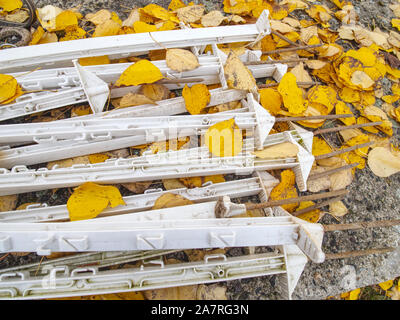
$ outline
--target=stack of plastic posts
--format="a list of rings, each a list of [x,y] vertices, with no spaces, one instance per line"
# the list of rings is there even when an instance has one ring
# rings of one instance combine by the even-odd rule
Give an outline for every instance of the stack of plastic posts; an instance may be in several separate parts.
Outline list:
[[[314,158],[311,153],[313,134],[291,124],[292,130],[277,134],[269,134],[275,120],[260,104],[256,88],[250,92],[228,88],[224,73],[226,55],[217,48],[218,44],[246,41],[254,44],[271,32],[266,9],[255,24],[157,32],[150,35],[146,33],[77,40],[0,51],[0,72],[14,75],[24,90],[44,90],[20,96],[14,103],[0,107],[0,121],[74,104],[88,103],[94,114],[49,122],[0,125],[1,156],[0,195],[6,195],[77,186],[89,181],[102,184],[113,184],[220,174],[236,174],[236,180],[206,185],[196,188],[181,188],[167,191],[191,200],[194,204],[151,211],[156,199],[168,192],[161,189],[150,189],[141,194],[124,197],[126,205],[107,209],[94,219],[69,222],[67,206],[32,205],[23,210],[0,213],[0,252],[35,252],[39,255],[48,255],[54,252],[76,252],[76,255],[0,270],[0,299],[22,299],[62,297],[133,291],[230,280],[276,274],[276,285],[283,298],[289,300],[308,259],[320,263],[325,259],[321,247],[323,235],[322,226],[293,217],[280,207],[262,209],[264,217],[244,217],[246,205],[230,202],[241,197],[257,196],[260,202],[268,201],[270,190],[279,183],[267,170],[290,168],[295,172],[297,185],[300,191],[307,190],[307,180]],[[129,92],[136,92],[140,87],[124,87],[110,90],[110,86],[131,63],[126,63],[81,67],[76,59],[107,54],[113,58],[142,55],[159,48],[160,43],[165,48],[190,48],[198,57],[200,67],[191,71],[178,73],[168,68],[165,61],[154,61],[164,76],[178,80],[165,84],[170,90],[197,83],[220,84],[221,88],[211,90],[210,106],[239,100],[243,108],[205,115],[186,115],[185,103],[182,97],[158,101],[154,104],[103,111],[108,99],[122,96]],[[156,141],[181,138],[190,137],[190,148],[158,153],[144,152],[141,157],[112,159],[97,164],[77,165],[66,168],[48,168],[28,169],[28,165],[38,165],[51,161],[136,146]],[[246,132],[242,153],[231,157],[216,157],[204,146],[199,146],[199,141],[210,126],[233,117],[237,126]],[[163,263],[163,256],[180,250],[220,248],[246,247],[248,254],[232,257],[220,254],[206,254],[203,260],[170,265]],[[296,157],[268,160],[258,158],[251,152],[286,141],[294,144],[300,149]],[[248,66],[255,78],[272,77],[279,82],[288,67],[282,64],[260,64]],[[247,49],[240,59],[245,62],[259,61],[261,51]],[[109,266],[141,262],[139,267],[105,270]],[[203,54],[206,45],[212,46],[213,54]],[[256,253],[257,247],[270,249],[263,253]]]

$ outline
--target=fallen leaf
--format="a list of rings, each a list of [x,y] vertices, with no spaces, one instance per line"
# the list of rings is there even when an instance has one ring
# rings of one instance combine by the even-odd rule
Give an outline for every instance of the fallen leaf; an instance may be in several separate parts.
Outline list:
[[[347,214],[348,212],[348,210],[342,201],[336,201],[329,204],[329,214],[330,214],[336,217],[341,217]]]
[[[143,181],[143,182],[125,183],[121,184],[123,187],[134,193],[139,194],[143,194],[149,187],[153,182],[151,181]]]
[[[264,88],[259,90],[260,98],[260,102],[263,107],[273,116],[276,116],[281,110],[282,102],[283,104],[282,98],[280,94],[276,89],[272,88]]]
[[[142,21],[137,21],[133,23],[133,28],[136,33],[154,32],[157,31],[157,27],[154,25],[149,24]]]
[[[4,103],[16,95],[17,91],[17,87],[19,86],[16,79],[13,76],[4,74],[0,74],[0,103]]]
[[[29,13],[27,11],[23,10],[16,10],[11,13],[9,13],[5,16],[5,20],[8,21],[12,22],[21,23],[25,22],[29,17]]]
[[[317,179],[309,179],[307,182],[307,187],[309,192],[313,192],[314,193],[329,189],[331,186],[331,181],[328,176],[324,176]],[[311,170],[310,175],[323,172],[327,170],[324,167],[318,166]]]
[[[163,179],[162,182],[165,189],[168,190],[184,188],[187,187],[178,179]]]
[[[196,300],[197,285],[188,285],[186,286],[173,287],[158,289],[148,290],[144,290],[143,293],[146,300]]]
[[[380,288],[381,286],[381,288],[386,291],[390,289],[393,286],[394,282],[393,280],[389,280],[378,284]]]
[[[312,82],[313,80],[308,73],[304,68],[304,64],[302,62],[300,63],[290,71],[290,73],[294,74],[296,78],[297,82]],[[311,85],[305,85],[302,87],[307,88],[311,87]]]
[[[202,300],[200,301],[209,300],[228,300],[227,296],[226,298],[226,293],[227,289],[225,286],[221,286],[221,285],[216,283],[214,284],[200,284],[197,289],[196,296],[196,300]]]
[[[278,88],[278,92],[281,94],[284,106],[287,108],[290,113],[295,114],[300,114],[306,110],[305,104],[302,96],[302,92],[300,88],[298,88],[295,75],[291,73],[286,73],[282,78],[279,84]]]
[[[194,5],[192,6],[187,6],[182,8],[178,8],[176,11],[178,19],[182,22],[187,23],[194,23],[200,20],[203,15],[204,11],[204,5]]]
[[[199,66],[198,58],[194,54],[188,50],[182,49],[166,49],[166,63],[169,68],[175,71],[181,72],[185,71],[189,71],[198,68]]]
[[[11,211],[15,209],[17,204],[18,199],[18,195],[7,195],[5,196],[0,196],[0,212],[9,211]]]
[[[159,80],[164,78],[160,70],[153,64],[149,61],[144,59],[137,62],[130,66],[124,71],[116,82],[116,86],[122,86],[120,85],[131,86],[136,86],[142,84],[149,83],[153,83]]]
[[[152,209],[154,210],[158,209],[182,206],[193,204],[193,201],[187,199],[180,195],[171,193],[165,193],[156,200],[154,204]]]
[[[76,157],[67,159],[52,161],[51,161],[47,163],[47,167],[49,170],[53,168],[56,164],[58,168],[67,168],[72,166],[76,164],[88,164],[90,163],[89,158],[88,156],[78,156],[80,157]]]
[[[87,57],[83,58],[79,58],[79,63],[81,66],[100,65],[106,64],[110,64],[110,60],[108,56],[106,54],[105,56]]]
[[[151,100],[155,101],[164,100],[169,98],[171,92],[170,91],[167,87],[161,84],[143,84],[138,92],[138,93],[142,94],[149,98]]]
[[[296,157],[299,151],[299,150],[298,146],[292,143],[288,142],[283,142],[285,143],[281,143],[268,147],[267,147],[262,150],[253,152],[253,153],[257,158],[266,159],[276,159],[291,158]]]
[[[396,156],[386,148],[380,147],[376,147],[371,150],[368,155],[368,165],[374,174],[380,177],[388,177],[400,171],[400,157]]]
[[[87,182],[82,185],[74,189],[73,193],[67,201],[67,208],[69,212],[70,221],[84,220],[94,218],[109,206],[113,208],[119,205],[126,205],[117,187],[111,186],[103,186],[91,182]]]
[[[321,211],[318,209],[316,209],[309,212],[303,213],[299,215],[296,215],[296,217],[302,219],[311,223],[317,223],[322,217]],[[297,211],[307,208],[316,204],[312,201],[302,201],[299,206],[296,210]]]
[[[211,11],[205,15],[201,17],[201,24],[205,27],[213,27],[218,26],[225,20],[227,20],[220,11],[216,10],[212,10],[214,11]]]
[[[313,138],[312,153],[315,157],[316,156],[329,153],[332,152],[332,149],[327,143],[324,139],[314,136]]]
[[[10,12],[14,10],[19,9],[21,8],[23,4],[21,0],[0,0],[0,8],[1,8],[5,11]]]
[[[270,194],[270,200],[274,201],[276,200],[280,200],[299,197],[297,191],[295,187],[295,175],[293,171],[289,169],[290,170],[283,170],[281,173],[281,180],[279,184],[273,188]],[[294,210],[298,207],[299,203],[293,203],[280,206],[291,214]]]
[[[109,156],[105,154],[99,153],[94,154],[88,155],[89,161],[92,164],[97,163],[101,163],[109,159]]]
[[[210,92],[205,84],[196,84],[191,87],[185,86],[182,91],[182,95],[184,99],[186,108],[189,113],[193,115],[200,114],[209,103],[211,98]]]
[[[148,104],[154,104],[154,101],[142,94],[134,93],[129,93],[124,96],[121,99],[119,103],[119,107],[122,108],[128,107],[141,105]]]
[[[227,120],[219,122],[211,126],[206,132],[204,138],[205,144],[208,148],[211,153],[215,156],[222,157],[229,157],[234,156],[238,154],[242,151],[243,144],[243,140],[242,133],[238,126],[235,123],[234,118]]]
[[[96,26],[96,28],[92,36],[93,37],[101,37],[117,35],[121,27],[121,25],[115,21],[111,19],[110,19]]]
[[[103,9],[102,9],[94,13],[90,13],[85,16],[85,20],[86,19],[96,25],[99,25],[111,19],[112,18],[112,14],[109,10]]]
[[[224,67],[224,71],[227,83],[229,88],[249,91],[253,90],[256,86],[256,81],[249,69],[248,69],[232,50],[229,54]]]

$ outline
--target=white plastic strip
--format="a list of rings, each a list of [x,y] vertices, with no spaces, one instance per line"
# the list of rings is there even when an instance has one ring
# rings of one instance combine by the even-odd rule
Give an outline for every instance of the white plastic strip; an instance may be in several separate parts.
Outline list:
[[[35,252],[40,255],[48,255],[52,252],[122,251],[127,250],[157,250],[226,247],[259,246],[270,246],[296,244],[312,261],[321,262],[325,259],[318,240],[323,238],[323,229],[320,224],[308,223],[303,220],[292,217],[225,218],[216,218],[168,220],[132,221],[125,214],[115,219],[106,218],[87,221],[74,222],[32,223],[14,223],[0,224],[0,251],[5,252]],[[196,204],[173,208],[183,210],[187,207],[193,208],[205,204]]]
[[[234,198],[257,195],[263,188],[262,184],[259,178],[255,178],[241,179],[232,181],[213,184],[207,183],[202,187],[190,189],[185,188],[175,189],[164,191],[161,189],[148,189],[142,194],[127,196],[123,198],[126,205],[113,208],[107,208],[97,217],[111,216],[142,211],[151,209],[154,205],[156,200],[161,196],[167,193],[177,194],[196,203],[208,201],[217,200],[221,197],[226,196]],[[69,214],[66,205],[52,206],[45,204],[37,204],[29,206],[23,210],[0,212],[0,223],[15,222],[46,222],[64,220],[69,220]]]
[[[268,19],[269,12],[264,10],[255,24],[248,24],[232,26],[227,26],[154,32],[150,34],[146,33],[131,34],[116,36],[83,39],[38,45],[25,48],[14,48],[0,51],[0,72],[5,73],[32,70],[38,67],[46,68],[70,65],[71,60],[86,57],[109,55],[110,58],[125,57],[135,54],[142,54],[152,50],[160,49],[160,43],[163,47],[170,48],[180,48],[192,46],[199,46],[216,43],[249,42],[255,42],[260,40],[266,35],[270,33],[270,25]]]
[[[101,271],[96,267],[88,267],[70,270],[67,266],[62,266],[52,269],[48,276],[32,276],[25,272],[17,272],[0,275],[0,299],[38,299],[113,293],[139,291],[188,285],[234,280],[261,276],[287,274],[285,256],[281,253],[265,253],[263,254],[228,257],[224,255],[206,255],[203,261],[191,262],[165,265],[161,260],[150,261],[138,268],[129,268],[114,270]],[[306,263],[303,256],[295,257],[291,258],[298,258],[297,264],[301,269],[301,265]],[[283,296],[284,300],[291,297]]]

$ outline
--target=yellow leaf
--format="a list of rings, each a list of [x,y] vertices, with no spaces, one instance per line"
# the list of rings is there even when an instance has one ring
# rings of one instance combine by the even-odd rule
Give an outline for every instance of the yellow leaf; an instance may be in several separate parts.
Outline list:
[[[148,60],[140,60],[127,68],[121,75],[117,81],[116,86],[126,85],[124,86],[135,86],[146,83],[153,83],[159,80],[164,78],[160,70]]]
[[[105,9],[102,9],[94,13],[87,14],[85,18],[91,22],[96,25],[100,25],[100,24],[104,23],[112,18],[112,15],[110,11]]]
[[[44,30],[40,25],[35,31],[32,36],[32,40],[30,41],[29,45],[34,45],[38,43],[44,34],[45,32]]]
[[[321,218],[321,212],[319,209],[315,209],[315,210],[298,215],[296,215],[296,217],[302,219],[311,223],[317,223]],[[315,203],[312,201],[304,201],[300,203],[298,208],[295,210],[298,211],[307,208],[314,205]]]
[[[61,13],[63,12],[63,10],[57,7],[51,5],[47,5],[46,7],[40,8],[37,9],[37,16],[39,21],[43,28],[50,31],[54,29],[56,26],[56,16]]]
[[[166,49],[166,63],[169,68],[175,71],[181,72],[185,71],[189,71],[195,69],[200,66],[199,65],[198,59],[194,54],[188,50],[182,49]]]
[[[270,196],[270,200],[280,200],[298,197],[297,191],[295,187],[295,175],[293,171],[289,169],[290,170],[283,170],[281,173],[281,180],[279,184],[272,189]],[[299,203],[294,203],[292,204],[282,205],[281,207],[285,210],[291,213],[298,207]]]
[[[171,0],[171,1],[168,7],[168,10],[172,11],[176,11],[178,9],[186,7],[186,5],[183,1],[179,0]]]
[[[389,280],[381,283],[379,283],[379,285],[382,289],[386,291],[390,289],[393,285],[394,280],[393,282],[393,280]]]
[[[151,25],[142,21],[136,21],[135,23],[134,21],[133,28],[136,33],[154,32],[157,31],[157,27],[155,25]]]
[[[371,150],[368,155],[368,165],[374,174],[380,177],[388,177],[400,171],[400,158],[392,153],[389,149],[382,147],[376,147]]]
[[[290,71],[290,73],[294,74],[296,78],[297,82],[312,82],[313,80],[308,73],[304,68],[304,64],[301,62]],[[312,86],[310,85],[308,85],[303,87],[308,88]]]
[[[350,300],[358,300],[361,290],[359,288],[351,291],[350,290],[349,299]]]
[[[252,153],[258,158],[265,159],[275,159],[290,158],[294,158],[298,155],[299,150],[298,146],[292,143],[288,142],[283,142],[285,143],[281,143],[268,147],[267,147],[262,150],[256,151]]]
[[[163,22],[161,26],[162,27],[158,27],[157,31],[161,31],[174,30],[176,28],[176,24],[173,22],[169,20],[164,22]]]
[[[256,81],[252,74],[249,70],[232,50],[229,54],[224,67],[224,71],[228,86],[231,88],[235,89],[251,91],[256,87]]]
[[[171,15],[167,10],[160,6],[152,3],[146,6],[142,9],[146,14],[161,20],[169,20],[169,19]]]
[[[105,161],[110,158],[109,157],[108,155],[100,153],[96,153],[98,154],[92,154],[88,156],[89,160],[89,161],[91,164],[100,163]]]
[[[92,111],[89,105],[79,105],[81,106],[76,106],[71,109],[71,117],[81,116],[91,114],[92,112]]]
[[[66,29],[68,27],[72,26],[76,26],[78,25],[78,21],[77,17],[75,13],[69,10],[66,10],[57,15],[55,21],[55,29],[50,31],[58,31]]]
[[[391,20],[392,26],[396,28],[400,31],[400,19],[393,19]]]
[[[81,58],[79,59],[79,63],[81,66],[100,65],[106,64],[110,64],[110,60],[108,56],[107,55],[105,56],[89,57]]]
[[[332,148],[326,143],[326,141],[321,138],[314,136],[313,139],[312,153],[315,157],[316,156],[329,153],[332,152]]]
[[[335,108],[336,114],[353,114],[349,107],[342,101],[337,101]],[[339,118],[338,120],[342,121],[344,124],[350,126],[350,125],[354,125],[356,122],[355,116],[350,118]]]
[[[182,91],[182,95],[185,102],[185,106],[189,113],[193,115],[202,113],[203,109],[207,106],[210,101],[210,94],[208,89],[205,84],[196,84],[189,88],[186,84]]]
[[[365,72],[361,71],[354,71],[351,77],[351,82],[355,85],[360,87],[365,90],[366,89],[371,88],[374,84],[375,83]]]
[[[81,39],[85,38],[86,32],[85,30],[77,26],[69,26],[64,29],[65,33],[64,37],[60,38],[59,41],[68,41],[72,40]]]
[[[111,186],[103,186],[91,182],[87,182],[82,185],[74,189],[73,193],[68,200],[67,204],[67,208],[69,212],[70,220],[73,221],[89,219],[94,218],[100,214],[105,209],[109,206],[113,208],[119,205],[126,205],[117,187]]]
[[[193,201],[187,199],[180,195],[176,194],[169,193],[165,193],[156,200],[152,209],[154,210],[158,209],[182,206],[193,204]]]
[[[165,189],[168,190],[176,189],[185,188],[185,185],[178,179],[162,179],[162,182]]]
[[[225,182],[226,181],[223,175],[217,174],[219,175],[214,175],[202,177],[203,179],[203,184],[210,181],[214,184],[217,183]]]
[[[309,100],[309,104],[315,108],[317,108],[321,113],[325,115],[329,114],[335,106],[337,102],[337,94],[335,90],[328,86],[318,85],[313,87],[308,91],[307,98]],[[322,105],[324,108],[322,109],[318,108],[316,104]]]
[[[115,21],[111,19],[110,19],[96,26],[96,28],[92,36],[93,37],[100,37],[117,35],[121,27],[120,24]]]
[[[116,22],[121,26],[122,25],[122,21],[121,20],[118,16],[117,13],[113,12],[111,14],[111,19]]]
[[[202,177],[188,177],[186,178],[179,178],[179,181],[183,183],[185,187],[190,188],[202,187],[203,181]]]
[[[372,126],[368,127],[361,128],[364,130],[375,134],[379,133],[379,130]],[[357,124],[363,124],[370,123],[370,121],[366,118],[361,116],[357,118]]]
[[[282,78],[279,84],[278,88],[278,92],[281,94],[284,106],[287,108],[290,113],[295,114],[300,114],[306,110],[305,104],[303,100],[302,93],[301,89],[297,87],[296,77],[290,73],[286,73]]]
[[[281,109],[282,103],[282,98],[280,94],[276,89],[272,88],[265,88],[259,90],[260,98],[260,102],[261,104],[271,115],[276,116]]]
[[[4,103],[11,98],[14,97],[17,92],[17,87],[19,86],[16,79],[13,76],[4,74],[0,74],[0,103]]]
[[[234,119],[230,119],[215,124],[210,127],[207,131],[205,135],[205,143],[209,150],[214,156],[223,157],[229,157],[234,156],[238,154],[242,151],[243,141],[242,132],[235,123]]]
[[[14,10],[19,9],[21,8],[23,4],[21,0],[0,0],[0,8],[1,8],[5,11],[10,12]]]

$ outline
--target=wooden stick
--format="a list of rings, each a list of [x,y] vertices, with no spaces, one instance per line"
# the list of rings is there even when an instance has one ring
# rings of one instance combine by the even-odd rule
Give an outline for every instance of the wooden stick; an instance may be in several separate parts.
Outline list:
[[[315,160],[319,160],[329,158],[338,155],[355,150],[361,148],[367,147],[375,143],[373,142],[367,142],[367,143],[355,145],[351,147],[339,150],[325,154],[315,156]]]
[[[354,230],[371,228],[382,227],[389,227],[393,226],[400,225],[400,219],[395,219],[397,220],[381,220],[369,222],[360,222],[344,224],[337,224],[323,225],[324,231],[326,232],[335,231]]]
[[[331,128],[323,129],[319,129],[313,132],[314,135],[316,135],[334,132],[350,129],[354,129],[358,128],[374,126],[383,124],[382,123],[382,121],[377,121],[379,122],[374,122],[362,124],[358,124],[347,126],[342,126]]]
[[[352,164],[351,164],[336,168],[322,172],[313,174],[309,176],[308,181],[310,180],[314,180],[325,176],[328,175],[344,170],[353,168],[359,165],[359,163],[354,163]]]
[[[297,82],[298,87],[299,86],[314,85],[320,85],[323,83],[319,82],[312,81],[308,82]],[[267,88],[279,86],[279,83],[271,83],[269,84],[261,84],[257,86],[260,88]]]
[[[332,198],[324,201],[320,203],[318,203],[308,207],[294,212],[292,215],[297,216],[304,213],[310,212],[312,211],[328,205],[331,203],[342,200],[344,197],[345,196],[340,196],[338,197]]]
[[[279,49],[268,51],[263,51],[262,54],[270,55],[285,52],[289,52],[293,51],[310,49],[320,47],[324,45],[325,44],[318,44],[314,45],[309,45],[293,47],[287,48]]]
[[[249,210],[259,209],[271,207],[279,206],[287,204],[296,203],[304,201],[310,201],[322,199],[326,198],[342,196],[347,195],[349,191],[345,189],[344,189],[334,191],[315,194],[287,199],[272,201],[256,204],[250,203],[252,204],[246,204],[246,209]]]
[[[166,84],[183,83],[199,82],[203,82],[205,80],[202,78],[184,78],[180,79],[171,79],[161,80],[157,83]]]
[[[274,60],[256,61],[245,62],[244,65],[263,65],[268,64],[287,63],[302,62],[310,60],[306,58],[295,58],[297,59],[292,59]]]
[[[283,40],[294,46],[299,47],[299,44],[296,43],[291,40],[283,35],[279,32],[274,30],[271,30],[271,33],[277,36]]]
[[[292,117],[280,117],[275,119],[275,122],[296,121],[311,120],[335,119],[340,118],[347,118],[354,117],[354,115],[346,114],[340,114],[338,115],[322,115],[312,116]]]
[[[341,259],[361,256],[375,254],[381,254],[391,252],[392,252],[397,249],[396,248],[390,247],[386,248],[370,249],[365,250],[349,251],[351,252],[335,253],[325,254],[325,260]]]

